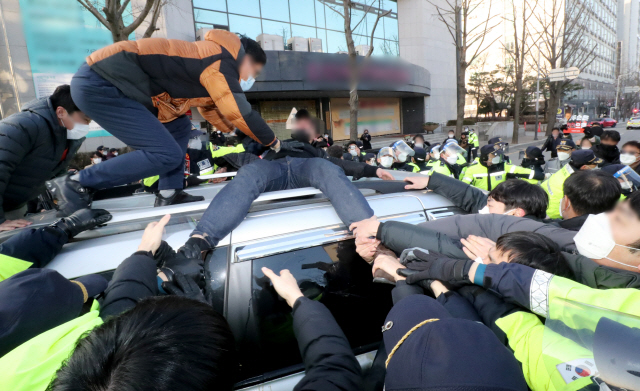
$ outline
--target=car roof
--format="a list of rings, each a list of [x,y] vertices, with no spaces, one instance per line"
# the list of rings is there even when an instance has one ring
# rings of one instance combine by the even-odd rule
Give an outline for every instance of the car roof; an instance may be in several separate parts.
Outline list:
[[[278,198],[254,202],[249,213],[240,226],[220,242],[219,246],[272,238],[276,238],[322,227],[329,227],[346,229],[327,198],[316,189],[307,188],[281,191]],[[157,219],[173,208],[165,207],[146,210],[154,215],[152,218],[110,223],[103,227],[79,234],[74,241],[64,246],[62,252],[46,267],[58,271],[67,278],[73,278],[88,274],[103,272],[115,269],[119,263],[136,251],[146,224]],[[449,200],[430,191],[412,191],[383,193],[365,188],[375,186],[361,183],[362,191],[377,217],[397,216],[427,209],[440,209],[454,206]],[[172,247],[177,248],[185,243],[204,211],[201,207],[197,212],[181,212],[172,214],[172,218],[166,229],[165,239]],[[380,181],[379,184],[390,185],[392,184]],[[265,192],[266,198],[273,195]]]

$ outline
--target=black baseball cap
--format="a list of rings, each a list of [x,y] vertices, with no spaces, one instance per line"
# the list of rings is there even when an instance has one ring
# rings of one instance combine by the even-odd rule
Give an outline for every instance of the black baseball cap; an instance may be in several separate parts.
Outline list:
[[[366,153],[364,157],[365,161],[369,161],[369,160],[377,158],[376,157],[376,155],[372,153]]]
[[[492,153],[499,151],[499,147],[498,149],[495,144],[490,144],[483,146],[480,150],[480,154],[483,156],[487,156]]]
[[[501,137],[496,137],[489,139],[488,144],[492,145],[499,144],[504,144],[504,143]]]
[[[597,158],[592,150],[588,149],[580,149],[582,150],[577,150],[571,153],[571,160],[574,166],[580,167],[586,165],[601,164],[604,160],[600,158]]]
[[[415,147],[414,149],[415,153],[414,158],[417,160],[422,162],[426,160],[426,157],[427,153],[425,149],[420,147]]]
[[[542,157],[542,153],[541,149],[535,146],[528,146],[526,150],[526,155],[534,159]]]
[[[561,143],[555,148],[558,150],[565,150],[576,149],[576,144],[570,139],[563,139],[559,142]]]

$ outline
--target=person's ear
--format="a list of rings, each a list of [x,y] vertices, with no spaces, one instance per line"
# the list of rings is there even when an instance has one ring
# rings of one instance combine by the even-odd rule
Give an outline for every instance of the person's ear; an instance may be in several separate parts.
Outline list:
[[[573,211],[572,205],[571,202],[565,194],[564,199],[564,211],[569,211],[569,210]]]
[[[514,212],[514,216],[520,217],[524,217],[526,214],[526,212],[521,208],[517,208]]]
[[[56,109],[56,113],[57,117],[61,119],[65,116],[66,112],[66,111],[63,107],[59,106]]]

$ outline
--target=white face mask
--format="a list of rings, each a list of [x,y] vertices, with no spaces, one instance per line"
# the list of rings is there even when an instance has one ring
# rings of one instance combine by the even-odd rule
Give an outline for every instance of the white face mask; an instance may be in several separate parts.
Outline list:
[[[350,149],[349,152],[353,157],[357,157],[358,155],[356,150],[354,149]]]
[[[92,158],[93,165],[94,164],[96,164],[101,163],[102,159],[103,158]]]
[[[112,153],[115,155],[113,156],[118,156],[119,153],[117,152]]]
[[[398,161],[401,162],[406,162],[408,155],[407,153],[402,152],[398,154]]]
[[[623,182],[621,183],[620,183],[622,190],[630,190],[631,188],[631,184],[628,182]]]
[[[424,144],[422,143],[415,143],[415,147],[423,148],[424,146]]]
[[[195,139],[190,139],[188,144],[188,148],[193,149],[201,149],[202,145],[202,141],[198,138],[193,138]]]
[[[328,134],[324,134],[324,138],[328,138],[330,136]]]
[[[253,85],[255,81],[254,77],[251,74],[246,81],[242,79],[240,81],[240,85],[243,91],[247,91],[250,90]]]
[[[381,165],[386,168],[388,168],[392,166],[393,162],[393,157],[389,156],[384,156],[380,159],[381,161]]]
[[[80,139],[86,136],[90,130],[90,126],[85,124],[81,124],[75,123],[73,129],[68,129],[67,132],[67,139],[75,140]]]
[[[589,139],[591,142],[595,142],[596,140],[595,136]]]
[[[559,214],[561,219],[564,219],[563,212],[563,207],[562,203],[564,199],[565,198],[562,198],[559,204]]]
[[[557,153],[559,161],[564,161],[570,158],[570,154],[566,152],[559,152]]]
[[[621,153],[620,156],[620,160],[622,164],[626,165],[630,165],[636,162],[637,159],[636,158],[634,154],[626,153]]]
[[[451,156],[447,156],[445,159],[446,162],[451,165],[455,164],[457,161],[457,156],[455,155]]]
[[[584,256],[593,259],[601,259],[605,258],[613,262],[635,269],[637,266],[630,265],[608,258],[608,256],[616,246],[632,249],[634,248],[615,243],[611,230],[609,218],[606,213],[601,213],[596,215],[589,215],[583,225],[574,238],[575,245],[579,253]]]
[[[440,153],[433,152],[431,153],[432,157],[436,160],[439,160],[440,158]]]
[[[453,138],[454,136],[454,134],[448,134],[448,138]]]
[[[377,166],[376,161],[373,159],[369,161],[368,160],[367,164],[373,166]]]
[[[492,163],[493,164],[499,164],[501,161],[501,157],[499,156],[494,157],[491,161]]]
[[[479,210],[478,213],[481,214],[490,214],[490,213],[488,205],[486,205],[486,206]]]

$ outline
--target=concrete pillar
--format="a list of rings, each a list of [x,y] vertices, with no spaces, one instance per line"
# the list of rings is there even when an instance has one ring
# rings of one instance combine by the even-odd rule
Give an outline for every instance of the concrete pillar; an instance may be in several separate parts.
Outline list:
[[[455,49],[451,37],[444,24],[438,20],[436,8],[425,0],[398,0],[398,18],[400,53],[400,57],[407,61],[425,68],[430,71],[431,81],[431,97],[425,97],[425,122],[443,122],[456,118],[456,85],[455,62]],[[442,3],[442,7],[446,7],[446,2],[442,0],[434,0],[435,4]]]

